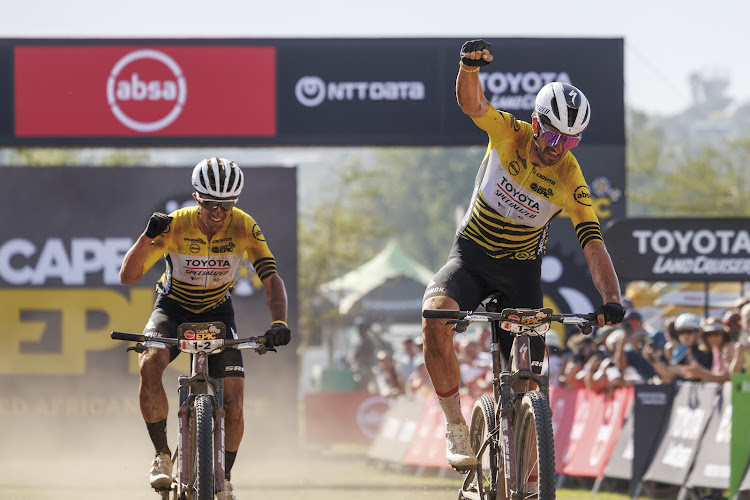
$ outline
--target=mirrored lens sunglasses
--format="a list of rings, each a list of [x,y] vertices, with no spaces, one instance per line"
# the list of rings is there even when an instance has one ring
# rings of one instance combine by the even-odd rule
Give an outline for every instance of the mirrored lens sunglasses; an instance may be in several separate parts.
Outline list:
[[[546,129],[540,120],[539,123],[542,138],[548,145],[553,147],[562,141],[562,144],[564,148],[569,150],[574,148],[581,142],[582,134],[575,136],[569,136]]]
[[[210,211],[214,211],[218,208],[221,208],[221,210],[226,212],[232,210],[237,200],[236,198],[231,200],[223,200],[205,199],[201,198],[199,194],[196,193],[196,198],[202,206],[206,209]]]

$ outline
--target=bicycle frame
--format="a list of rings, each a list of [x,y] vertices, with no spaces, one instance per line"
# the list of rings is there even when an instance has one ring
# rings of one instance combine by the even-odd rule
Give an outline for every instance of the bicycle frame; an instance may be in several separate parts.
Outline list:
[[[194,451],[196,440],[196,398],[207,395],[211,403],[211,417],[213,429],[207,435],[213,435],[213,453],[214,493],[225,489],[225,429],[224,384],[222,379],[214,378],[209,375],[208,356],[227,348],[244,349],[251,349],[260,354],[277,349],[265,345],[267,339],[263,336],[240,339],[226,339],[226,326],[220,322],[207,322],[205,323],[185,323],[178,326],[178,339],[157,337],[141,334],[118,332],[111,332],[111,339],[137,342],[136,346],[127,349],[141,353],[150,348],[164,349],[170,346],[177,346],[182,352],[191,353],[191,371],[189,376],[181,375],[178,379],[179,408],[177,413],[178,427],[178,446],[175,463],[177,469],[171,488],[155,489],[165,500],[171,491],[175,499],[193,498],[192,491],[201,476],[193,467],[196,458]]]
[[[595,314],[553,314],[551,309],[500,309],[497,297],[492,297],[485,305],[487,313],[474,313],[470,311],[428,310],[423,311],[423,318],[451,318],[446,324],[454,324],[454,331],[464,331],[470,322],[489,322],[491,329],[491,348],[493,379],[493,398],[487,395],[480,397],[474,405],[470,430],[473,446],[478,459],[477,467],[468,471],[459,495],[459,500],[497,500],[487,496],[495,494],[500,498],[518,499],[527,497],[528,492],[519,492],[518,475],[524,473],[524,482],[534,482],[532,471],[538,473],[541,458],[535,449],[536,461],[523,464],[519,467],[516,449],[525,454],[527,442],[523,436],[516,442],[516,432],[525,428],[523,422],[519,428],[516,419],[531,415],[533,428],[536,434],[536,426],[546,421],[549,429],[544,435],[547,442],[552,442],[549,402],[549,383],[548,376],[534,373],[530,353],[531,336],[540,336],[547,332],[552,321],[578,325],[584,333],[589,333],[596,320]],[[503,369],[500,345],[500,335],[513,334],[511,351],[507,366]],[[545,478],[549,478],[550,467],[554,468],[554,456],[549,463],[549,457],[544,455]],[[489,477],[485,475],[483,458],[489,458]],[[499,485],[501,461],[503,474],[503,485]],[[546,491],[549,491],[549,480],[545,479]],[[530,383],[534,383],[536,388],[530,391]],[[535,434],[535,442],[541,436]]]
[[[224,490],[225,420],[225,413],[223,403],[223,380],[210,377],[208,373],[208,354],[201,352],[192,355],[190,376],[179,376],[178,440],[179,444],[177,475],[177,496],[189,490],[195,479],[193,475],[191,454],[190,413],[196,394],[211,394],[216,402],[214,406],[214,443],[220,443],[214,446],[214,459],[215,487],[216,491]]]

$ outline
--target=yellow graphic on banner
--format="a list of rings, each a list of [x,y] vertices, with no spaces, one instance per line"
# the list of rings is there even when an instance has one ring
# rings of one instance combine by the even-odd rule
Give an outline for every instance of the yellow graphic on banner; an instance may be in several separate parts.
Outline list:
[[[118,342],[112,340],[109,334],[112,330],[136,333],[142,332],[152,310],[154,301],[154,289],[145,288],[130,288],[129,297],[108,288],[44,288],[0,289],[0,316],[3,320],[3,333],[0,337],[0,374],[86,374],[86,353],[118,348]],[[60,332],[59,348],[54,352],[36,352],[23,347],[39,343],[49,328]],[[93,329],[87,326],[87,316],[91,313],[107,316],[107,325]],[[138,356],[128,352],[130,373],[138,373]],[[47,316],[39,313],[52,313]]]

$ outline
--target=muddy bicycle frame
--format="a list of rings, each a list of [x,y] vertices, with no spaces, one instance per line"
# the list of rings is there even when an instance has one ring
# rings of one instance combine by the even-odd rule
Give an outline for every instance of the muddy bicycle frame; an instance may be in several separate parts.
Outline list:
[[[199,471],[193,466],[196,459],[194,436],[195,432],[191,426],[195,416],[194,404],[199,396],[208,396],[211,400],[213,423],[213,481],[211,496],[225,488],[225,430],[224,387],[223,380],[209,376],[208,358],[210,354],[216,354],[227,348],[255,350],[259,354],[276,349],[265,345],[265,337],[253,337],[241,339],[226,339],[226,326],[221,322],[207,322],[203,323],[184,323],[178,326],[178,338],[174,339],[122,332],[111,332],[111,339],[139,342],[135,346],[127,349],[141,353],[150,348],[164,349],[176,345],[180,351],[191,354],[191,370],[189,376],[183,375],[178,377],[179,408],[177,413],[178,429],[178,446],[176,452],[176,461],[177,473],[170,488],[155,489],[166,500],[173,491],[176,499],[196,498],[193,494],[198,478]]]

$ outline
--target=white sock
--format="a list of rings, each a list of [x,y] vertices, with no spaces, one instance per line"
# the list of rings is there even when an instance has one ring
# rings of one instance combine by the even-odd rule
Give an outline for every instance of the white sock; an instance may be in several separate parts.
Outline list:
[[[438,396],[438,400],[446,419],[446,422],[452,424],[461,423],[465,423],[465,421],[461,410],[460,397],[457,390],[455,393],[449,396]]]

